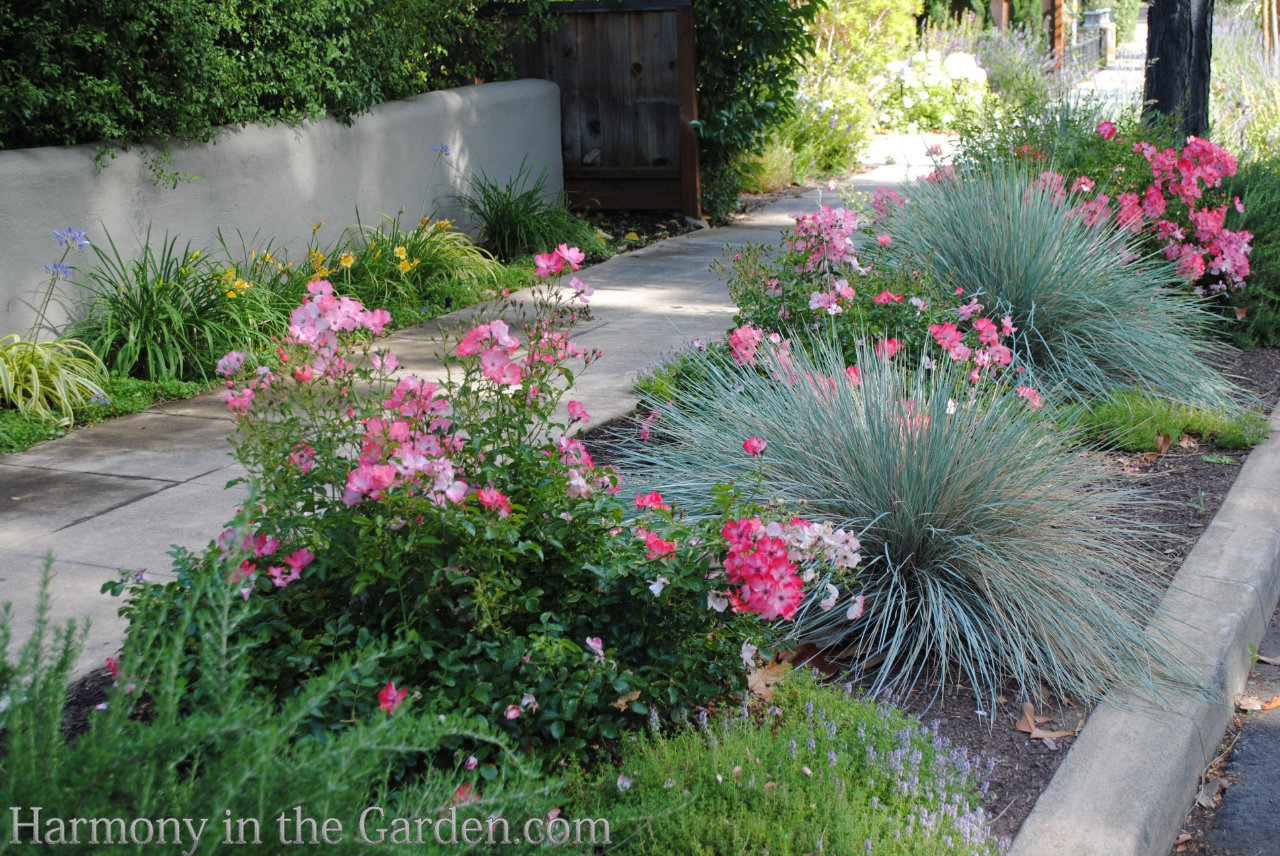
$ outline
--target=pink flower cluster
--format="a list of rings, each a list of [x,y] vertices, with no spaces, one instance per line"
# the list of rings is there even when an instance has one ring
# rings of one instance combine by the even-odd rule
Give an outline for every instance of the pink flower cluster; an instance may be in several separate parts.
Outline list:
[[[968,379],[975,383],[984,375],[994,375],[1002,368],[1011,364],[1013,359],[1012,350],[1000,340],[1011,336],[1017,329],[1013,324],[1010,316],[1004,316],[998,325],[991,319],[980,316],[970,321],[970,331],[963,331],[954,323],[931,324],[928,331],[955,362],[971,360],[974,364]],[[957,308],[960,322],[964,323],[983,308],[974,299],[968,304]],[[976,348],[964,343],[967,333],[976,333]]]
[[[734,611],[758,613],[763,620],[791,619],[803,598],[803,585],[816,577],[812,562],[823,561],[835,568],[851,570],[861,562],[860,543],[852,533],[833,527],[828,521],[818,525],[802,518],[795,518],[785,524],[774,521],[764,525],[758,518],[742,518],[727,522],[720,532],[729,543],[729,549],[722,563],[729,583],[737,588],[724,593]],[[798,563],[809,565],[802,574]]]
[[[843,208],[821,207],[810,215],[796,216],[796,224],[786,243],[794,251],[805,256],[804,271],[813,271],[832,264],[847,263],[860,273],[864,270],[859,264],[854,252],[852,236],[859,226],[859,218],[855,213]]]
[[[759,518],[742,518],[725,524],[720,533],[729,543],[729,551],[722,562],[729,582],[738,588],[726,594],[734,611],[758,613],[766,622],[781,617],[788,620],[793,617],[803,597],[803,585],[795,564],[789,557],[786,543],[781,538],[767,535]]]
[[[437,384],[410,376],[400,380],[388,399],[383,401],[384,415],[363,418],[363,435],[356,469],[349,473],[342,501],[349,506],[370,499],[382,498],[391,487],[405,487],[410,494],[421,494],[437,504],[462,502],[468,491],[468,485],[458,478],[459,474],[449,456],[462,450],[462,438],[450,433],[453,424],[447,417],[450,407],[448,401],[439,396]]]
[[[536,275],[545,280],[551,276],[562,272],[566,263],[575,271],[580,270],[586,255],[577,247],[570,247],[566,244],[561,244],[556,249],[549,253],[535,255]],[[574,288],[581,293],[582,289]],[[585,296],[589,297],[590,293]]]
[[[317,279],[307,284],[309,295],[300,306],[293,311],[289,328],[289,341],[306,347],[311,353],[311,362],[296,367],[294,378],[303,383],[310,382],[317,373],[322,376],[342,377],[350,371],[350,366],[338,356],[339,333],[365,329],[379,336],[392,318],[386,310],[365,310],[360,302],[350,298],[335,296],[330,281]],[[258,393],[271,385],[275,378],[266,366],[260,366],[255,377],[243,388],[237,390],[237,384],[229,378],[241,369],[247,357],[243,353],[231,351],[218,361],[217,372],[228,378],[222,400],[237,417],[244,416],[251,408]],[[282,363],[288,358],[281,352]]]
[[[1135,143],[1132,150],[1144,156],[1150,165],[1152,180],[1141,193],[1130,191],[1120,192],[1113,198],[1100,191],[1092,198],[1078,202],[1071,210],[1090,226],[1105,222],[1114,214],[1118,225],[1135,235],[1146,230],[1160,246],[1168,259],[1177,261],[1180,274],[1190,283],[1209,275],[1216,278],[1208,284],[1212,293],[1242,288],[1249,273],[1252,235],[1246,231],[1234,231],[1223,228],[1228,204],[1204,205],[1207,191],[1220,187],[1223,178],[1236,174],[1237,160],[1227,149],[1192,135],[1181,152],[1171,148],[1160,150],[1148,142]],[[1064,201],[1068,193],[1089,193],[1096,187],[1094,180],[1080,175],[1068,186],[1064,175],[1045,171],[1033,185],[1049,189],[1055,200]],[[1096,130],[1103,139],[1121,142],[1112,124],[1103,122]],[[1238,211],[1244,212],[1237,198],[1234,203]]]
[[[253,590],[253,579],[259,569],[253,559],[268,558],[267,573],[276,588],[285,588],[299,578],[302,572],[315,558],[315,553],[306,549],[297,549],[286,555],[279,555],[283,546],[275,537],[263,532],[246,534],[240,529],[233,527],[223,531],[217,540],[217,548],[224,565],[233,566],[228,578],[232,584],[243,583],[239,593],[247,601]]]

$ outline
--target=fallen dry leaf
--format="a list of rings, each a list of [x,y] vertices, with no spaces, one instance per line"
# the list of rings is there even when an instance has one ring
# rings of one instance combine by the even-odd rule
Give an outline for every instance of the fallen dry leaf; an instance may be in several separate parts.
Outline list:
[[[1031,731],[1029,735],[1031,739],[1045,739],[1050,738],[1054,739],[1064,737],[1073,736],[1073,732],[1067,731],[1048,731],[1036,728]]]
[[[1189,833],[1182,833],[1175,842],[1175,847],[1177,852],[1185,852],[1188,848],[1190,844],[1194,839],[1194,836]]]
[[[612,705],[614,707],[621,712],[625,711],[629,703],[638,699],[640,695],[640,691],[631,691],[619,697]]]
[[[1218,794],[1230,783],[1226,779],[1219,777],[1214,777],[1203,784],[1198,793],[1195,800],[1196,803],[1206,808],[1212,808],[1218,803]]]
[[[1257,655],[1256,659],[1261,662],[1274,666],[1280,667],[1280,657],[1269,657],[1261,655]]]
[[[1158,455],[1163,455],[1167,453],[1172,443],[1172,438],[1170,434],[1157,434],[1155,437]]]
[[[765,701],[771,700],[777,683],[790,669],[790,665],[779,660],[775,660],[758,669],[751,671],[748,675],[748,689],[755,695]]]
[[[1259,699],[1251,697],[1241,697],[1237,699],[1236,706],[1241,710],[1262,710],[1262,703]]]
[[[1196,448],[1198,445],[1195,440],[1188,435],[1183,435],[1178,444],[1180,448],[1187,449]]]
[[[1248,311],[1249,307],[1245,306],[1246,307],[1237,307],[1236,312],[1237,320],[1243,319],[1246,315]]]
[[[1260,710],[1267,711],[1280,707],[1280,695],[1275,695],[1272,699],[1262,704]]]
[[[1035,733],[1038,729],[1036,723],[1046,722],[1051,721],[1049,717],[1035,715],[1034,706],[1030,701],[1023,704],[1023,717],[1017,721],[1016,728],[1021,731],[1029,734],[1034,737]]]

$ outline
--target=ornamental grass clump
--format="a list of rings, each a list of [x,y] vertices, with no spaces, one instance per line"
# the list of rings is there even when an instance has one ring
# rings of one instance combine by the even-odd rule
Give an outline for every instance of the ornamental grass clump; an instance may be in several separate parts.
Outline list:
[[[939,358],[934,369],[912,369],[862,347],[856,372],[829,346],[817,344],[788,355],[780,347],[760,347],[757,367],[722,360],[706,365],[698,385],[673,402],[649,402],[658,416],[648,424],[653,440],[627,462],[623,475],[690,508],[713,483],[757,484],[760,497],[784,501],[814,521],[827,521],[859,533],[863,562],[854,575],[833,574],[827,581],[840,591],[840,608],[821,612],[809,598],[797,613],[792,637],[816,643],[878,688],[961,680],[990,702],[1009,684],[1032,699],[1047,693],[1085,701],[1134,687],[1151,694],[1189,685],[1170,641],[1145,629],[1161,594],[1151,553],[1143,549],[1144,528],[1131,521],[1142,500],[1131,492],[1111,489],[1097,461],[1044,424],[1038,391],[985,377],[972,384],[963,365]],[[752,434],[768,442],[759,474],[744,463],[739,444]]]
[[[1132,236],[1110,219],[1102,206],[1066,191],[1059,182],[1034,178],[1026,169],[999,165],[941,173],[917,184],[904,205],[885,208],[883,228],[893,239],[874,256],[880,263],[900,269],[915,270],[960,289],[997,314],[1009,315],[1020,332],[1014,347],[1016,357],[1033,368],[1042,386],[1064,388],[1086,396],[1100,396],[1120,387],[1136,387],[1190,403],[1218,407],[1231,406],[1236,389],[1213,367],[1224,348],[1209,341],[1216,318],[1193,296],[1178,290],[1176,268],[1162,257],[1140,255]]]

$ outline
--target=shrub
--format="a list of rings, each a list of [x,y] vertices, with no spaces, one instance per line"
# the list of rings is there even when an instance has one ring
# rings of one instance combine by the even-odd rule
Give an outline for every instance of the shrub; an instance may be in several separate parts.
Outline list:
[[[612,769],[581,792],[572,809],[578,814],[611,818],[611,834],[621,854],[718,853],[786,853],[967,854],[1003,852],[985,830],[986,820],[975,793],[983,765],[891,708],[853,699],[846,690],[819,687],[811,676],[792,673],[781,681],[771,702],[752,711],[724,711],[698,726],[634,739],[625,747],[617,779]]]
[[[294,315],[284,357],[255,366],[241,353],[227,354],[218,368],[229,377],[225,399],[237,419],[237,456],[252,476],[255,498],[207,551],[178,555],[176,582],[139,588],[127,607],[133,625],[160,628],[197,643],[181,611],[203,579],[229,579],[254,611],[241,625],[252,683],[288,698],[349,652],[368,666],[349,668],[333,701],[311,707],[308,726],[320,735],[377,711],[377,689],[388,680],[420,694],[423,707],[485,721],[544,758],[585,755],[646,717],[679,718],[692,706],[741,686],[740,645],[753,631],[747,613],[786,617],[802,596],[794,569],[777,578],[781,608],[755,608],[747,591],[738,598],[744,614],[709,609],[729,604],[708,564],[725,549],[717,526],[687,524],[658,497],[622,499],[612,472],[597,467],[565,430],[590,418],[577,402],[567,402],[568,422],[552,418],[579,363],[595,359],[568,339],[577,314],[564,296],[540,288],[527,310],[504,302],[444,355],[452,380],[444,385],[392,376],[397,361],[369,341],[389,320],[385,311],[370,311],[318,280]],[[725,519],[757,516],[728,489],[716,493]],[[544,275],[582,257],[572,250],[537,258]]]
[[[593,261],[609,257],[607,246],[596,240],[593,228],[570,212],[563,193],[553,194],[548,189],[545,169],[529,184],[531,166],[523,160],[521,167],[504,185],[490,179],[482,172],[468,177],[470,192],[459,197],[459,202],[479,228],[481,243],[499,258],[507,262],[533,252],[538,248],[566,244],[583,247]]]
[[[310,275],[314,277],[333,277],[339,291],[372,308],[386,308],[397,317],[404,308],[431,317],[475,303],[493,291],[501,276],[501,265],[463,233],[453,229],[450,221],[425,217],[411,230],[401,228],[399,216],[392,218],[385,215],[378,227],[358,226],[351,242],[338,244]]]
[[[805,60],[813,55],[814,45],[807,29],[824,4],[807,0],[700,0],[693,5],[697,58],[698,125],[702,166],[704,173],[702,207],[713,220],[723,220],[737,205],[738,184],[731,165],[741,153],[760,151],[770,130],[794,113],[794,95]]]
[[[987,90],[987,75],[970,53],[959,51],[944,54],[937,50],[921,49],[904,60],[890,64],[887,74],[872,81],[872,100],[876,106],[878,126],[886,129],[912,131],[925,130],[951,130],[974,119],[981,109]]]
[[[883,263],[905,270],[916,270],[960,288],[999,315],[1009,315],[1020,332],[1013,352],[1034,369],[1042,385],[1068,387],[1094,397],[1123,386],[1135,386],[1191,403],[1232,407],[1232,387],[1212,367],[1212,357],[1222,349],[1206,341],[1216,320],[1197,299],[1170,287],[1176,280],[1172,264],[1156,257],[1142,257],[1132,238],[1114,222],[1090,214],[1089,204],[1049,179],[1032,180],[1027,170],[999,166],[967,170],[918,183],[907,204],[885,208],[883,228],[893,239],[888,246],[876,248]]]
[[[761,369],[720,360],[706,367],[704,383],[673,402],[643,402],[660,410],[654,441],[626,461],[624,475],[692,509],[710,483],[757,483],[761,496],[779,497],[808,515],[858,532],[864,561],[854,586],[843,573],[826,578],[843,595],[857,593],[854,605],[819,613],[812,598],[801,606],[789,635],[818,644],[881,687],[907,688],[926,681],[960,680],[991,702],[1006,683],[1031,698],[1047,693],[1086,701],[1139,685],[1149,693],[1189,685],[1175,643],[1146,629],[1163,589],[1153,581],[1153,554],[1142,549],[1143,527],[1131,521],[1142,501],[1129,491],[1110,489],[1102,462],[1066,445],[1070,436],[1050,432],[1040,417],[1038,392],[987,381],[971,384],[957,365],[941,359],[932,370],[915,369],[860,348],[857,376],[851,377],[841,353],[822,346],[791,349],[760,347]],[[734,438],[752,433],[769,442],[758,476],[743,465]]]
[[[343,682],[343,669],[360,667],[347,657],[282,705],[248,688],[245,645],[235,638],[236,625],[252,616],[253,604],[244,604],[224,577],[205,578],[180,613],[200,644],[194,654],[210,665],[187,685],[182,637],[133,624],[120,659],[107,661],[119,678],[98,710],[89,712],[87,732],[69,737],[62,730],[67,681],[84,637],[70,623],[65,631],[49,629],[47,597],[41,599],[33,637],[24,645],[15,664],[0,656],[0,693],[8,702],[0,717],[0,797],[16,808],[5,820],[40,818],[39,833],[50,850],[60,849],[46,823],[52,818],[125,818],[125,825],[94,826],[91,841],[99,852],[145,852],[146,826],[134,826],[134,818],[145,818],[187,852],[219,851],[219,843],[259,845],[311,843],[330,817],[342,826],[327,829],[326,850],[338,853],[368,852],[361,830],[374,840],[380,828],[389,841],[394,817],[425,819],[426,852],[457,851],[438,844],[432,824],[505,812],[517,830],[520,816],[541,816],[556,802],[557,781],[535,778],[533,768],[490,729],[421,710],[411,699],[390,713],[378,710],[323,740],[307,738],[301,730],[312,708],[323,705]],[[464,737],[493,747],[504,765],[468,772],[463,757],[451,757],[441,746]],[[38,838],[30,828],[5,831],[6,844],[31,844]],[[65,830],[67,842],[91,843],[89,829]],[[295,823],[296,813],[319,822],[310,830]],[[161,818],[190,819],[191,825],[161,826]],[[201,699],[199,706],[188,706],[189,693]],[[8,624],[0,626],[0,639],[8,640]],[[418,761],[405,776],[406,761]],[[429,757],[439,768],[420,764]]]
[[[441,0],[425,4],[400,0],[258,0],[227,5],[185,0],[106,0],[84,8],[71,8],[55,0],[38,0],[9,15],[0,36],[0,88],[10,95],[0,107],[0,146],[7,148],[88,143],[126,147],[152,138],[209,141],[224,125],[279,121],[291,122],[329,114],[344,122],[382,102],[427,91],[472,83],[476,76],[494,79],[510,70],[496,21],[481,18],[476,0]]]

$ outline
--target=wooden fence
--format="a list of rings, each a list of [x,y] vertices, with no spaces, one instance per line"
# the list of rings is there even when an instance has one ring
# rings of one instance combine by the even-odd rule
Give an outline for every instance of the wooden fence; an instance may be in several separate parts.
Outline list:
[[[700,217],[697,140],[692,123],[696,118],[695,48],[690,0],[575,0],[553,4],[560,24],[535,41],[514,43],[512,49],[519,76],[550,80],[560,85],[565,187],[573,204],[614,209],[678,209],[688,216]]]

